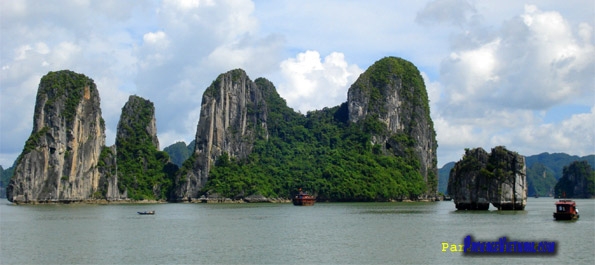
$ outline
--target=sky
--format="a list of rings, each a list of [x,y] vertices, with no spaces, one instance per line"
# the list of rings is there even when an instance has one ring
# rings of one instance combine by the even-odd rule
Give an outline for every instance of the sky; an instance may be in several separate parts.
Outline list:
[[[195,137],[203,92],[219,74],[238,68],[244,69],[252,80],[262,76],[273,82],[279,93],[293,109],[302,113],[338,105],[346,101],[348,88],[371,64],[387,56],[401,57],[415,64],[423,76],[430,100],[431,115],[437,135],[438,146],[438,166],[461,159],[465,148],[481,147],[488,150],[498,145],[527,156],[548,152],[583,156],[595,153],[595,2],[591,0],[538,0],[534,1],[504,0],[445,0],[423,1],[404,0],[334,1],[189,0],[139,1],[99,0],[41,1],[0,1],[0,165],[6,168],[13,164],[31,133],[36,93],[41,77],[51,71],[67,69],[87,75],[95,81],[101,97],[102,116],[106,122],[106,145],[114,144],[117,124],[122,108],[130,95],[138,95],[154,102],[161,149],[178,141],[191,142]]]

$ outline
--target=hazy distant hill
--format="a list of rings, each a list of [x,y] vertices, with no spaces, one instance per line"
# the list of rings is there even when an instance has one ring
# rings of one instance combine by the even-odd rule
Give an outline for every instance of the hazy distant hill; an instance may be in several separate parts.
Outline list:
[[[595,168],[595,155],[590,155],[581,157],[569,155],[565,153],[549,153],[545,152],[540,154],[526,157],[526,163],[527,167],[531,167],[533,164],[538,163],[545,165],[555,173],[554,176],[556,180],[560,179],[562,177],[562,173],[563,167],[568,165],[575,161],[582,160],[586,160],[591,166]]]
[[[163,151],[165,151],[169,155],[172,162],[180,167],[181,167],[184,161],[190,157],[194,150],[195,140],[193,140],[190,144],[186,145],[187,144],[183,141],[177,142],[169,146],[164,148]]]
[[[557,182],[563,176],[563,168],[571,164],[576,161],[586,161],[595,170],[595,155],[590,155],[581,157],[577,156],[573,156],[563,153],[542,153],[540,154],[526,157],[527,173],[527,180],[529,184],[528,196],[533,196],[537,194],[540,196],[553,196],[553,190]]]
[[[6,196],[5,191],[5,187],[8,185],[9,181],[13,174],[14,170],[14,163],[13,166],[9,167],[10,168],[4,169],[1,165],[0,168],[0,197],[3,198]]]
[[[545,152],[538,155],[526,156],[527,177],[527,181],[529,185],[528,190],[528,196],[534,196],[537,194],[540,196],[553,196],[553,190],[557,182],[562,176],[564,167],[569,165],[576,161],[586,160],[594,170],[595,168],[595,155],[590,155],[581,157],[569,155],[565,153],[549,153]],[[446,190],[448,183],[448,179],[450,171],[454,165],[454,162],[449,162],[439,169],[439,182],[438,191],[446,194]]]
[[[438,192],[442,192],[440,193],[446,194],[446,192],[448,184],[449,174],[451,170],[454,166],[456,162],[450,162],[446,164],[443,167],[438,169],[439,180],[438,181]]]

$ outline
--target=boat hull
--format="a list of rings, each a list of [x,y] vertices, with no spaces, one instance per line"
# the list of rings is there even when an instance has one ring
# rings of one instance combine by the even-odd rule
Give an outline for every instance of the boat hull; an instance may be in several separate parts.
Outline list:
[[[315,201],[315,198],[294,198],[292,201],[295,206],[310,206],[314,205]]]
[[[553,217],[557,220],[575,220],[579,218],[581,216],[578,214],[562,213],[558,213],[554,212],[553,215]]]

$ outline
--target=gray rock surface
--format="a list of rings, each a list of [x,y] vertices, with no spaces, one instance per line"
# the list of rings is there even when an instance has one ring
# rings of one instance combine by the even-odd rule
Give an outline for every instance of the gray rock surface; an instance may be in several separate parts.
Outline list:
[[[527,202],[527,189],[525,160],[523,156],[499,146],[492,149],[492,153],[488,153],[481,148],[466,150],[464,157],[458,162],[454,166],[450,173],[448,185],[448,194],[452,197],[457,209],[462,210],[488,210],[490,202],[495,207],[501,210],[523,210]]]
[[[400,58],[387,57],[378,61],[362,74],[354,84],[348,89],[348,106],[350,123],[364,121],[368,118],[377,119],[383,124],[385,131],[373,133],[373,143],[381,145],[385,151],[404,158],[413,153],[413,158],[419,165],[419,171],[428,185],[429,196],[435,196],[437,189],[437,144],[436,135],[430,115],[426,89],[419,71],[412,63]]]
[[[17,160],[15,172],[7,190],[7,197],[9,201],[31,203],[46,201],[78,201],[91,198],[98,188],[100,176],[96,165],[105,142],[104,123],[101,114],[99,93],[93,80],[83,75],[66,70],[57,72],[50,72],[42,78],[38,89],[35,107],[32,133],[26,143],[23,151]]]
[[[204,92],[201,105],[201,114],[198,124],[194,152],[191,158],[192,164],[191,168],[182,168],[176,179],[175,200],[190,200],[198,197],[199,192],[208,179],[208,172],[219,156],[225,152],[231,157],[242,159],[252,152],[253,144],[256,137],[268,137],[267,128],[267,110],[263,92],[247,75],[242,69],[236,69],[220,75]]]

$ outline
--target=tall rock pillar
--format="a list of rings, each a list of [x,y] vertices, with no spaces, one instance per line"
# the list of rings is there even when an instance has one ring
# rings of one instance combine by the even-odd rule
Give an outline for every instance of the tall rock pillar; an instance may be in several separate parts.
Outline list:
[[[194,152],[191,156],[189,164],[183,166],[176,179],[174,200],[190,200],[198,197],[200,190],[207,182],[210,169],[221,154],[226,153],[231,157],[244,158],[252,152],[253,144],[256,137],[267,137],[267,106],[262,91],[247,75],[242,69],[236,69],[220,75],[204,92],[202,99],[200,120],[198,124]]]
[[[20,203],[31,203],[47,201],[67,202],[84,200],[92,198],[98,187],[100,175],[96,166],[100,155],[101,150],[105,143],[105,126],[101,114],[99,93],[93,80],[84,75],[66,70],[55,72],[50,72],[41,79],[38,89],[33,121],[33,130],[21,154],[17,160],[15,171],[7,189],[7,197],[9,201]]]
[[[426,185],[426,193],[419,196],[435,196],[437,191],[437,145],[436,135],[431,117],[427,92],[420,72],[412,63],[403,59],[394,57],[386,57],[376,62],[365,71],[349,89],[348,94],[348,109],[350,122],[363,124],[364,129],[371,133],[373,143],[381,146],[385,153],[403,157],[419,173]]]

